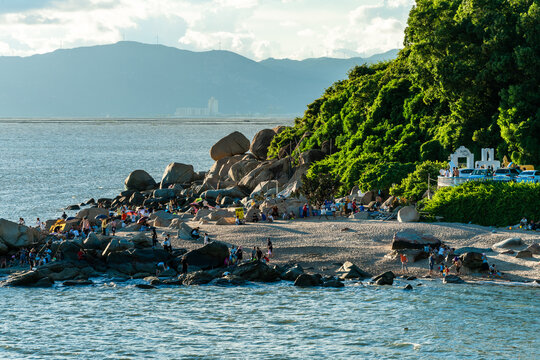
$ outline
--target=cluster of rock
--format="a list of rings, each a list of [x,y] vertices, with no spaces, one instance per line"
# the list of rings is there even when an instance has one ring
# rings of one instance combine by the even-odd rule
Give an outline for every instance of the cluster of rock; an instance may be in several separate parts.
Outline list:
[[[8,254],[10,252],[16,251],[19,249],[39,242],[41,238],[40,232],[37,229],[18,224],[4,219],[0,219],[0,255]]]

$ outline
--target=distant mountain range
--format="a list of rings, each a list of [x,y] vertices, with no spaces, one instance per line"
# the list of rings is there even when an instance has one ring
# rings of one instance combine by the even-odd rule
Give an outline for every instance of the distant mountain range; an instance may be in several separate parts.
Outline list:
[[[269,59],[257,62],[228,51],[193,52],[170,47],[132,42],[120,42],[115,44],[60,50],[45,54],[26,57],[0,57],[0,117],[140,117],[173,116],[178,108],[206,108],[211,97],[219,100],[219,114],[228,115],[270,114],[275,115],[301,115],[308,104],[321,95],[323,91],[335,81],[346,78],[347,71],[357,64],[372,63],[396,58],[398,50],[393,50],[367,58],[336,59],[332,58],[317,58],[300,61]]]

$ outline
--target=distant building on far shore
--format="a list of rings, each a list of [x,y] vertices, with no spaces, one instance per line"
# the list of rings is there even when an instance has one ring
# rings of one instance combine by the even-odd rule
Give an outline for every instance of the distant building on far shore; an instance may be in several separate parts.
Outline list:
[[[219,115],[219,101],[213,97],[208,100],[208,104],[206,108],[187,107],[183,107],[177,108],[175,112],[175,116],[182,117],[196,117],[215,116]]]

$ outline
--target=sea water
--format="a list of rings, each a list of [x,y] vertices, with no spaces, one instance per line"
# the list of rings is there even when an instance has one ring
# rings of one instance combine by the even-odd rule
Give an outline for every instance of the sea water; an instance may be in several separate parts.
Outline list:
[[[95,279],[97,285],[78,288],[63,287],[59,282],[50,289],[0,288],[0,359],[308,359],[538,359],[540,344],[540,291],[538,287],[458,284],[443,285],[440,281],[412,281],[415,290],[403,291],[404,281],[392,287],[378,287],[349,282],[343,289],[300,289],[287,282],[267,285],[259,284],[231,288],[214,286],[164,287],[148,290],[134,288],[134,281],[120,282],[113,279]],[[16,220],[22,215],[30,223],[38,216],[45,219],[57,217],[66,205],[79,203],[93,197],[112,197],[122,190],[123,180],[134,169],[144,169],[159,181],[166,165],[173,161],[193,164],[196,170],[207,170],[213,163],[208,154],[213,143],[230,132],[240,130],[250,139],[258,130],[288,122],[267,120],[248,122],[233,120],[214,121],[140,120],[54,120],[0,121],[0,217]]]

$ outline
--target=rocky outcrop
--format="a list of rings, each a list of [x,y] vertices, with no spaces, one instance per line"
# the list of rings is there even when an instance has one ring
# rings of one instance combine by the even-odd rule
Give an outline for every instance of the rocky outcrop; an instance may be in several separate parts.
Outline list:
[[[485,271],[489,270],[489,268],[488,264],[483,262],[483,257],[481,253],[475,252],[468,252],[461,255],[460,258],[464,267],[474,271]]]
[[[4,286],[11,286],[34,287],[48,287],[52,286],[54,282],[49,278],[40,272],[32,270],[24,272],[13,274],[5,281],[1,284]]]
[[[142,191],[155,189],[157,185],[155,181],[146,171],[142,170],[135,170],[129,174],[124,183],[126,190]]]
[[[258,261],[250,262],[243,263],[237,266],[232,273],[233,275],[238,276],[244,279],[249,281],[260,282],[272,282],[280,280],[280,274],[274,269],[270,267],[266,264]]]
[[[268,149],[276,133],[273,129],[263,129],[256,134],[253,139],[251,143],[250,150],[252,154],[256,157],[261,160],[266,160],[267,156]]]
[[[248,281],[238,276],[229,274],[220,278],[217,278],[213,280],[209,283],[209,285],[220,286],[243,286],[249,283],[248,282]]]
[[[540,255],[540,244],[538,243],[533,243],[529,247],[528,246],[526,250],[530,251],[532,254],[536,255]]]
[[[418,222],[420,219],[420,215],[414,206],[407,206],[400,209],[397,216],[398,222],[404,223],[413,222]]]
[[[40,234],[39,230],[12,222],[4,219],[0,219],[0,254],[6,253],[11,249],[15,250],[19,248],[29,246],[40,241]]]
[[[392,271],[388,271],[375,277],[371,280],[377,285],[393,285],[393,281],[395,277],[395,275]]]
[[[161,189],[165,189],[170,185],[179,184],[190,183],[193,179],[195,175],[193,165],[186,164],[173,162],[168,165],[165,170],[160,184]]]
[[[373,276],[372,275],[362,270],[350,261],[346,261],[336,272],[339,276],[340,279],[363,279],[370,278]]]
[[[303,273],[297,277],[294,283],[294,286],[303,287],[311,287],[320,286],[323,284],[322,277],[320,274],[313,274],[315,275],[307,274]]]
[[[280,276],[282,280],[295,281],[298,277],[298,276],[302,275],[304,272],[303,268],[299,265],[297,264],[293,266],[283,269]]]
[[[182,281],[183,285],[202,285],[210,283],[216,276],[215,274],[208,271],[200,270],[201,271],[192,272],[187,274],[183,274],[178,277]]]
[[[101,208],[88,208],[80,211],[75,215],[78,219],[82,219],[86,217],[88,219],[92,222],[94,221],[96,217],[101,215],[105,216],[109,216],[109,212],[107,209]]]
[[[524,250],[517,252],[516,257],[517,258],[532,258],[533,256],[532,252],[528,250]]]
[[[210,151],[210,155],[213,160],[217,161],[223,158],[246,153],[250,147],[250,142],[244,135],[237,131],[232,133],[221,139],[211,147]]]
[[[498,248],[509,248],[521,246],[524,244],[521,238],[515,237],[513,238],[509,238],[499,242],[493,245],[493,247]]]
[[[232,165],[228,171],[228,176],[231,180],[235,182],[239,182],[242,178],[259,165],[259,162],[253,159],[246,160],[242,160]]]
[[[289,174],[292,170],[290,159],[286,158],[286,159],[267,161],[261,163],[254,169],[244,176],[238,184],[239,186],[244,187],[252,191],[261,183],[265,181],[276,180],[281,184],[286,184],[289,180]]]
[[[444,277],[443,282],[444,283],[452,283],[457,284],[464,283],[466,282],[459,277],[460,276],[454,275],[448,275]]]
[[[411,249],[423,249],[427,244],[433,248],[438,247],[442,244],[440,240],[431,235],[425,234],[420,233],[414,230],[403,230],[394,234],[392,245],[392,250]]]
[[[187,263],[191,266],[197,267],[204,270],[209,269],[220,267],[224,266],[224,261],[229,255],[229,251],[228,246],[224,243],[215,241],[206,245],[201,248],[190,251],[185,254],[184,258]]]

